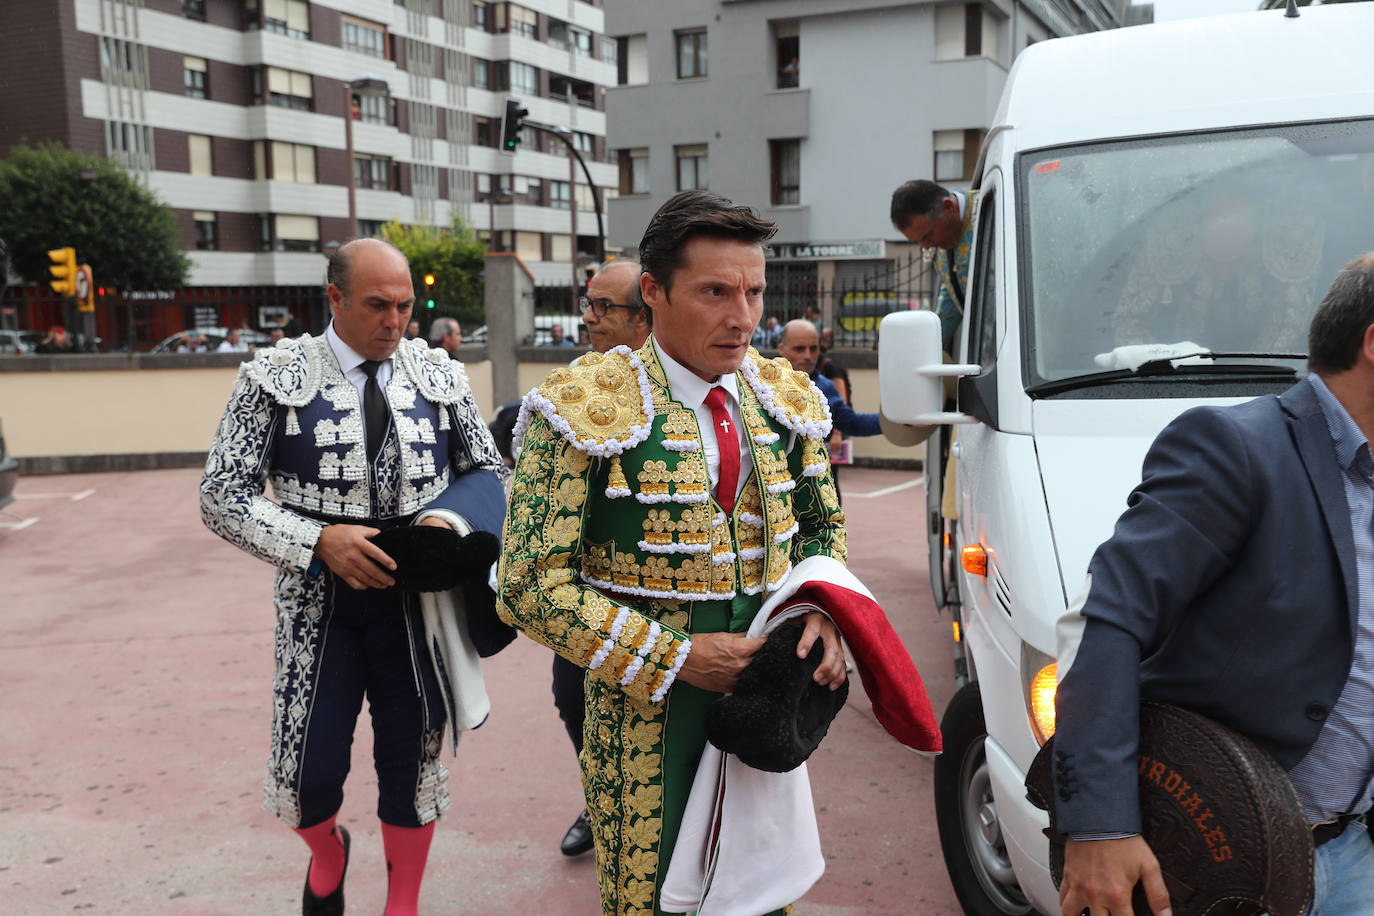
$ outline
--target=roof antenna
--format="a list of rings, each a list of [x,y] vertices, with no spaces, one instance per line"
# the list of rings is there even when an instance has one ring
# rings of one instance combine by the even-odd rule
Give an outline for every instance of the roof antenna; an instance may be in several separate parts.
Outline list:
[[[1285,18],[1299,18],[1300,14],[1298,8],[1296,0],[1287,0]]]

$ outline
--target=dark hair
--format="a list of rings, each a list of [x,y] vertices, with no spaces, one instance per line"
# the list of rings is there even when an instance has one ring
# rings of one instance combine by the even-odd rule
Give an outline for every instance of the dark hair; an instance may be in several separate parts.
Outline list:
[[[1374,321],[1374,253],[1367,253],[1348,262],[1340,271],[1313,315],[1308,331],[1308,370],[1319,375],[1335,374],[1350,369],[1355,365],[1366,331]]]
[[[681,264],[682,252],[688,242],[697,237],[706,237],[741,241],[762,246],[778,231],[776,224],[760,217],[749,207],[737,205],[717,194],[701,190],[682,191],[668,199],[651,218],[639,245],[639,258],[644,272],[650,274],[666,290],[670,290],[674,272]]]
[[[890,212],[891,221],[895,228],[902,232],[913,219],[920,216],[933,217],[938,214],[941,200],[954,197],[951,192],[937,183],[927,180],[912,180],[902,184],[892,193]]]

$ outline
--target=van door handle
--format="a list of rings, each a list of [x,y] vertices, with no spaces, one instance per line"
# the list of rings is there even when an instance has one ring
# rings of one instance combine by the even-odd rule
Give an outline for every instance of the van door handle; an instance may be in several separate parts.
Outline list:
[[[951,454],[956,458],[960,458],[962,451],[961,443],[957,441],[951,444]]]

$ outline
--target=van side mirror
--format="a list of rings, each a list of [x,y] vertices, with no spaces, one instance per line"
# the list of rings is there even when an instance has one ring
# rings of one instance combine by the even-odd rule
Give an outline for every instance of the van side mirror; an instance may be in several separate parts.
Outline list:
[[[943,378],[978,374],[981,370],[979,365],[947,364],[943,361],[940,321],[935,313],[921,309],[888,314],[881,321],[879,332],[879,372],[881,413],[890,420],[907,425],[962,424],[977,422],[972,416],[943,410],[945,399]]]

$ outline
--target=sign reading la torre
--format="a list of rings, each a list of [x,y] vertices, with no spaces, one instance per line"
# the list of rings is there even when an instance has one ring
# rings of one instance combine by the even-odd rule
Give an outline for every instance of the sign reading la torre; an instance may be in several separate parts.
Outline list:
[[[884,242],[880,240],[863,240],[861,241],[817,243],[774,243],[764,249],[768,260],[823,260],[882,259],[884,255]]]

